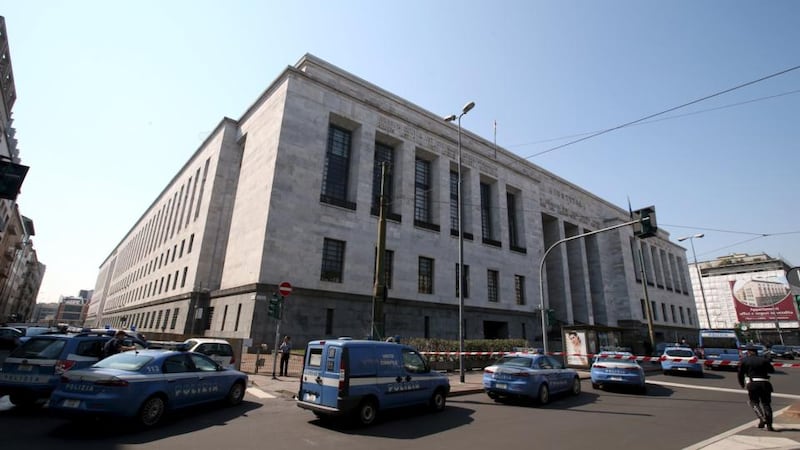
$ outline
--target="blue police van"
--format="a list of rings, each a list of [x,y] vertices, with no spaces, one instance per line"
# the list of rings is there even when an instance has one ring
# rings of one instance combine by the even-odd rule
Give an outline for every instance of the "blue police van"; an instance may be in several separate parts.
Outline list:
[[[450,388],[448,377],[431,369],[427,361],[416,349],[400,343],[365,340],[341,339],[311,341],[307,345],[297,402],[300,408],[310,410],[319,418],[350,416],[363,426],[372,424],[381,410],[414,405],[427,405],[434,412],[443,411]]]

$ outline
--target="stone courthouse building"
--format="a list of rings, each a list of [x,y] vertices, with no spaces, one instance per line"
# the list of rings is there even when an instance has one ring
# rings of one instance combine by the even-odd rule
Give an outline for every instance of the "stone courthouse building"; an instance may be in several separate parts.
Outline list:
[[[386,335],[457,339],[459,330],[457,177],[458,129],[455,124],[313,56],[307,54],[294,66],[287,67],[238,120],[224,118],[101,264],[87,324],[134,327],[150,336],[169,338],[202,335],[274,343],[276,319],[268,316],[269,302],[281,282],[290,282],[294,289],[285,300],[280,332],[292,335],[297,347],[315,337],[370,336],[382,162],[389,163],[385,264],[387,291],[383,307]],[[684,248],[672,243],[664,229],[648,240],[635,238],[629,226],[567,242],[549,254],[541,286],[538,266],[546,249],[558,240],[630,221],[628,212],[469,132],[462,129],[464,289],[463,327],[466,339],[525,338],[534,346],[542,342],[540,285],[558,323],[549,326],[554,341],[560,341],[562,325],[619,330],[632,339],[646,339],[648,332],[644,287],[653,310],[653,325],[658,341],[693,334],[697,325]]]

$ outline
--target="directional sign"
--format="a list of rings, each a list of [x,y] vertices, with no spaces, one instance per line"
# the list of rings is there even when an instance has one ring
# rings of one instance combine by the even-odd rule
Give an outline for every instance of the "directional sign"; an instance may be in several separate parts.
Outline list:
[[[291,293],[292,291],[292,287],[290,283],[288,282],[281,282],[279,286],[279,291],[280,295],[284,297],[288,297]]]

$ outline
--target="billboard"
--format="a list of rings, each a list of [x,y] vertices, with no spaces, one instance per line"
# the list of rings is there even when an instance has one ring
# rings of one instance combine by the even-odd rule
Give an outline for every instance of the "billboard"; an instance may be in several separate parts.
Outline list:
[[[730,281],[730,287],[735,306],[738,322],[750,324],[751,328],[774,328],[778,322],[783,326],[796,327],[798,320],[797,308],[791,290],[788,285],[781,282],[761,279],[753,279],[749,280],[742,280]]]

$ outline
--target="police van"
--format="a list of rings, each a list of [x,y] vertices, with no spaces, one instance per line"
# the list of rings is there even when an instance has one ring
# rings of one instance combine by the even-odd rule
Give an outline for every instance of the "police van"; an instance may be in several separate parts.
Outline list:
[[[310,410],[318,417],[353,416],[362,426],[374,423],[379,411],[418,404],[428,405],[431,410],[436,412],[444,410],[450,387],[448,377],[432,370],[427,361],[416,349],[399,343],[339,338],[331,340],[318,340],[309,342],[306,349],[300,387],[297,398],[297,405],[301,408]]]

